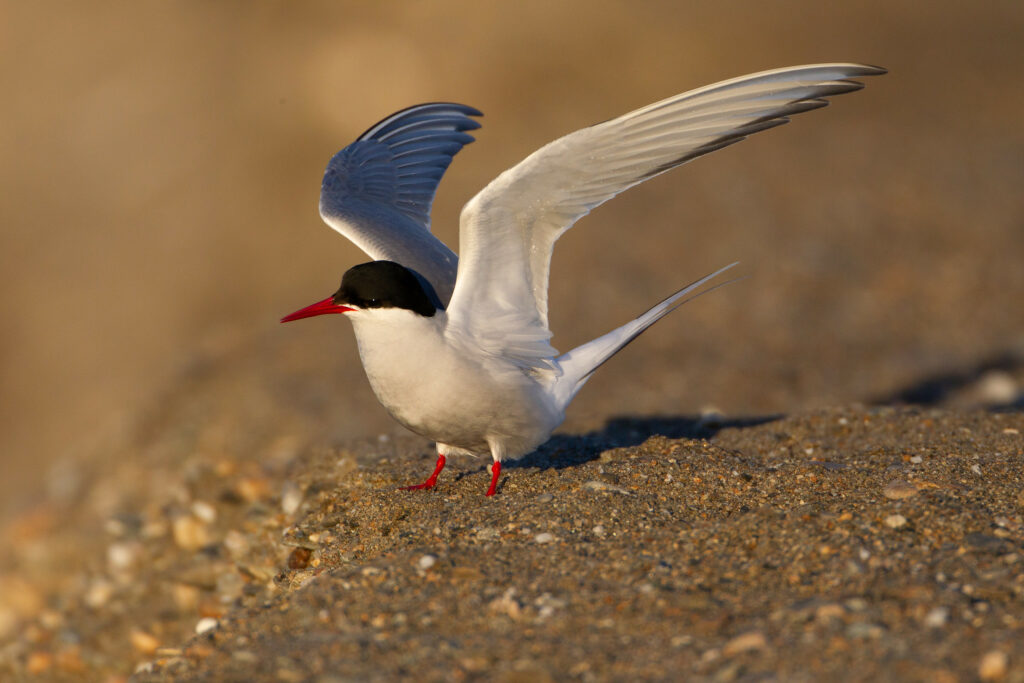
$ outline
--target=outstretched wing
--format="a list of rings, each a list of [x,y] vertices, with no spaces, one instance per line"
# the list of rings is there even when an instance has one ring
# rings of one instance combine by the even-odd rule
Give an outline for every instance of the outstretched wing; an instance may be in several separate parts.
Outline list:
[[[886,73],[884,69],[856,64],[822,64],[786,68],[748,75],[677,95],[605,122],[574,132],[545,146],[496,178],[463,208],[460,224],[460,259],[457,284],[447,312],[454,329],[473,336],[484,347],[519,360],[526,366],[542,365],[555,354],[548,342],[547,290],[551,255],[555,241],[580,218],[621,191],[699,156],[739,141],[751,134],[788,122],[788,116],[827,105],[826,97],[860,89],[863,85],[848,78]]]
[[[324,174],[320,200],[320,214],[328,225],[349,239],[373,259],[395,261],[417,272],[431,284],[442,304],[447,304],[453,291],[457,267],[457,256],[430,232],[430,211],[437,186],[455,154],[474,139],[467,131],[481,127],[471,116],[482,116],[478,110],[464,105],[449,103],[428,103],[402,110],[377,123],[331,159]]]

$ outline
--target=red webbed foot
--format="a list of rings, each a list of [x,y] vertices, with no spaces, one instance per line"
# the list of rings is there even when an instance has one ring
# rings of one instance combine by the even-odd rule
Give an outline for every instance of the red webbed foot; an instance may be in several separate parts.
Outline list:
[[[415,490],[425,490],[433,488],[436,485],[438,476],[445,466],[446,462],[445,456],[439,453],[435,468],[435,469],[428,479],[421,484],[402,487],[398,490],[404,490],[408,491]]]

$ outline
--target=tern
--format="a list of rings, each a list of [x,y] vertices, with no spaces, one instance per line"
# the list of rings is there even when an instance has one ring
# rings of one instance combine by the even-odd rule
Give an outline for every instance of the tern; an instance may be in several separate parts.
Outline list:
[[[531,453],[564,421],[566,408],[597,368],[731,264],[683,288],[617,329],[561,355],[550,345],[547,298],[550,262],[555,241],[584,215],[626,189],[705,154],[787,122],[789,116],[828,105],[825,98],[863,88],[854,78],[884,74],[883,68],[851,63],[833,63],[789,67],[742,76],[677,95],[554,140],[498,176],[463,207],[460,217],[459,258],[430,231],[430,212],[437,186],[456,153],[475,139],[467,132],[479,128],[479,110],[455,103],[427,103],[404,109],[380,121],[331,158],[323,178],[319,209],[322,219],[374,260],[348,269],[334,295],[284,317],[282,322],[326,314],[343,314],[351,321],[365,373],[378,400],[405,428],[437,442],[436,468],[425,482],[404,489],[433,489],[449,455],[491,455],[491,480],[486,496],[495,495],[503,461]]]

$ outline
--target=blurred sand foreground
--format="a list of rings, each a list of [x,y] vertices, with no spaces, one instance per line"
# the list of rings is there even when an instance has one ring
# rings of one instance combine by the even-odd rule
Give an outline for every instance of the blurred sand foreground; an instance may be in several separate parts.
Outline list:
[[[1024,301],[1024,6],[1020,3],[594,3],[66,3],[61,6],[0,1],[1,268],[0,513],[0,675],[119,681],[141,663],[154,679],[337,680],[423,674],[440,678],[655,678],[669,670],[721,681],[750,676],[1024,680],[1014,643],[1021,642]],[[408,439],[375,403],[362,374],[348,325],[335,317],[280,327],[278,317],[333,292],[342,271],[365,257],[319,222],[315,208],[326,159],[376,120],[406,105],[429,100],[463,101],[486,112],[476,142],[457,156],[435,202],[434,231],[454,247],[460,205],[498,173],[557,136],[686,89],[765,68],[840,59],[883,65],[892,72],[828,107],[638,187],[596,211],[558,243],[550,306],[556,346],[566,349],[625,321],[678,286],[736,259],[749,277],[668,317],[600,371],[575,402],[561,439],[511,470],[498,501],[483,505],[481,471],[473,461],[454,466],[435,496],[398,498],[390,489],[428,473],[430,444]],[[910,410],[861,408],[855,403],[926,403]],[[217,620],[215,630],[186,643],[202,619]],[[688,420],[711,407],[725,420]]]

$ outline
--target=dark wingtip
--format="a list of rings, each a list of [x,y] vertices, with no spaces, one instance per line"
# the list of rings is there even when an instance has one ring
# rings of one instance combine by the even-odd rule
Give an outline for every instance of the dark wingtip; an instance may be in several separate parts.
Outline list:
[[[883,75],[888,73],[888,69],[875,65],[871,65],[863,64],[864,73],[857,75],[868,75],[866,76]]]

